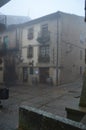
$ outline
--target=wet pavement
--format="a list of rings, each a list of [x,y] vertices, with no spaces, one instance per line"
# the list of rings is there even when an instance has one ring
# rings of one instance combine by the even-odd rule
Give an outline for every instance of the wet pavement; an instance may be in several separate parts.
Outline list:
[[[42,110],[53,113],[54,114],[64,117],[66,117],[66,114],[65,107],[70,105],[72,104],[76,104],[74,103],[79,102],[80,95],[82,87],[82,82],[80,80],[73,83],[63,85],[56,87],[58,86],[41,85],[36,85],[32,86],[22,85],[13,86],[9,87],[10,92],[10,96],[8,100],[2,101],[3,107],[4,108],[0,109],[0,130],[16,130],[18,127],[18,114],[19,106],[24,105],[28,105],[32,107],[35,107]]]

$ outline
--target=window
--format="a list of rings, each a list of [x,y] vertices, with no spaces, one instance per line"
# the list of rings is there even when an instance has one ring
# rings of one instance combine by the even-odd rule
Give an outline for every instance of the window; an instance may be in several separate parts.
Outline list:
[[[4,44],[5,47],[8,48],[8,45],[9,41],[8,36],[4,36],[3,40]]]
[[[33,47],[32,46],[28,46],[27,51],[27,56],[28,58],[32,58],[33,56]]]
[[[29,28],[28,31],[28,39],[31,40],[33,39],[33,28]]]
[[[41,26],[41,29],[39,33],[38,34],[37,41],[40,43],[44,44],[49,43],[50,39],[50,32],[48,30],[48,24],[45,24]]]
[[[38,62],[41,63],[49,63],[50,62],[49,49],[50,49],[48,45],[46,46],[40,46],[39,51]]]
[[[43,26],[42,24],[42,34],[47,34],[48,32],[48,24],[44,24]]]
[[[33,67],[30,67],[30,74],[33,74]]]
[[[82,50],[80,50],[80,60],[82,60],[82,54],[83,56]]]
[[[41,46],[40,49],[40,54],[42,57],[49,56],[49,46]]]

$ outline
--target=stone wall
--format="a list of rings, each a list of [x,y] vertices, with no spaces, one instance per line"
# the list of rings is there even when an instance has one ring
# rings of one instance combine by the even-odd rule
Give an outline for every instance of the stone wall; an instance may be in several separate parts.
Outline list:
[[[19,109],[19,130],[86,130],[86,126],[84,124],[80,123],[64,118],[54,115],[50,113],[45,112],[41,110],[38,110],[38,109],[26,106],[21,106]]]

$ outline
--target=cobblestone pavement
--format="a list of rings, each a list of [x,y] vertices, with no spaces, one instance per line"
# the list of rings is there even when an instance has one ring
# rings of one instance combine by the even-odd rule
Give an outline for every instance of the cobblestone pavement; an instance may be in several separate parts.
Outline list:
[[[3,107],[4,108],[0,109],[0,130],[16,130],[18,127],[18,114],[19,106],[24,105],[28,105],[45,111],[50,112],[57,115],[64,117],[66,117],[65,107],[69,105],[71,105],[71,103],[76,103],[74,102],[79,101],[82,85],[81,81],[77,81],[77,82],[64,85],[60,86],[56,87],[58,86],[41,85],[27,86],[19,86],[21,85],[13,86],[9,87],[10,92],[10,96],[8,100],[2,101]]]

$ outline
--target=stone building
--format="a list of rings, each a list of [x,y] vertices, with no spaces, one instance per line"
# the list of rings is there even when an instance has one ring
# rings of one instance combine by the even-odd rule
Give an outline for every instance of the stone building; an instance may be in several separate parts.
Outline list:
[[[18,24],[21,24],[30,20],[30,18],[29,17],[21,16],[3,15],[5,14],[0,13],[0,84],[3,84],[5,82],[15,82],[16,77],[19,77],[17,76],[16,76],[16,72],[19,72],[15,69],[17,69],[17,65],[16,62],[18,63],[19,42],[21,40],[17,38],[20,38],[20,34],[18,30],[19,30],[18,28]],[[8,2],[9,1],[11,0],[1,0],[0,5],[1,6]]]
[[[19,62],[20,61],[18,57],[20,52],[19,48],[20,46],[20,34],[21,36],[18,26],[9,26],[6,30],[0,33],[0,49],[3,50],[2,53],[2,63],[0,65],[0,83],[7,83],[11,82],[14,83],[17,79],[18,81],[18,76],[17,65]]]
[[[82,77],[85,67],[86,39],[86,26],[84,22],[84,18],[79,16],[74,15],[60,12],[56,12],[56,13],[51,14],[28,22],[20,25],[15,28],[15,26],[12,30],[8,29],[8,31],[2,34],[9,33],[9,37],[10,41],[12,39],[11,43],[14,41],[14,43],[16,43],[16,39],[17,40],[19,44],[15,44],[18,45],[19,45],[19,50],[17,54],[17,58],[18,58],[16,65],[17,73],[19,82],[26,83],[24,84],[43,83],[51,83],[55,85],[67,83],[72,82]],[[11,37],[14,31],[15,36]],[[11,45],[16,45],[14,44],[13,44]]]
[[[0,38],[0,84],[3,80],[3,69],[2,71],[3,65],[3,57],[2,59],[3,55],[2,42]],[[5,19],[4,18],[0,18],[0,33],[6,29]],[[10,1],[11,0],[1,0],[0,3],[0,7],[4,6],[4,5]]]
[[[51,82],[55,85],[60,84],[62,84],[75,81],[76,80],[81,78],[83,74],[85,66],[86,36],[86,26],[84,22],[84,18],[79,16],[64,13],[60,12],[57,12],[52,14],[33,20],[32,20],[22,25],[22,37],[21,42],[22,46],[21,51],[22,62],[21,63],[18,67],[19,67],[19,78],[22,82],[30,84],[37,81],[39,83],[46,83],[50,81]]]

